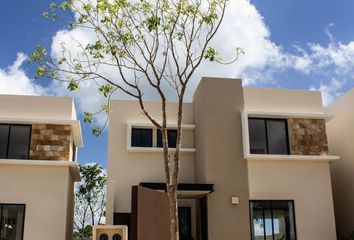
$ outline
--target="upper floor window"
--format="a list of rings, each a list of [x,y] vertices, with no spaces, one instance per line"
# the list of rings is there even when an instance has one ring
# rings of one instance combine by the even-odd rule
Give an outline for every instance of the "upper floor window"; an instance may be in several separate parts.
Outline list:
[[[131,146],[134,147],[152,147],[153,143],[153,140],[152,129],[138,128],[132,128],[131,142]]]
[[[288,132],[287,127],[287,123],[286,119],[269,119],[253,118],[249,118],[249,131],[250,153],[253,154],[277,154],[286,155],[290,153],[289,148]]]
[[[0,159],[28,159],[29,157],[30,138],[31,132],[31,125],[10,125],[0,124]]]
[[[169,129],[167,130],[168,136],[168,147],[171,148],[175,148],[176,146],[177,134],[177,130],[173,129]],[[162,134],[163,133],[159,130],[157,130],[157,147],[163,147]]]

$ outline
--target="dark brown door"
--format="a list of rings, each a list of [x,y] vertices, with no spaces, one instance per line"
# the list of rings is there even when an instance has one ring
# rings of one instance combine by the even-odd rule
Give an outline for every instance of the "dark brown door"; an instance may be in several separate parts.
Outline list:
[[[192,230],[191,208],[189,207],[180,207],[178,208],[179,220],[179,230],[180,240],[192,240]]]

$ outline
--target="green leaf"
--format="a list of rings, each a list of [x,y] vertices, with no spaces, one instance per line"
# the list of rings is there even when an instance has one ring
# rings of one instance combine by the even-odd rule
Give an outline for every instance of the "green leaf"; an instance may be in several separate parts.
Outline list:
[[[65,56],[64,58],[63,56],[58,62],[58,64],[62,65],[66,60]]]
[[[79,87],[79,83],[75,81],[70,81],[68,87],[68,88],[70,91],[74,91],[78,89]]]
[[[149,31],[151,32],[152,31],[157,29],[157,28],[161,23],[161,18],[156,16],[152,16],[148,18],[145,21]]]
[[[220,54],[213,48],[210,47],[205,51],[204,58],[207,59],[212,62],[213,61],[217,60],[217,56]]]
[[[49,17],[49,13],[48,12],[44,12],[42,15],[43,18],[48,18]]]
[[[93,122],[93,118],[91,117],[93,117],[92,113],[88,112],[84,112],[84,122],[87,123],[92,123]]]
[[[45,66],[39,66],[36,71],[35,79],[36,78],[37,79],[45,74],[46,70]]]
[[[103,131],[99,128],[98,127],[94,127],[92,130],[92,133],[97,137],[101,136],[102,134],[103,136]]]
[[[70,8],[70,3],[66,1],[65,1],[61,3],[59,7],[61,10],[65,10],[69,8]]]
[[[108,114],[112,114],[113,112],[111,108],[110,108],[108,104],[102,104],[101,107],[102,111],[103,110]]]
[[[56,6],[56,4],[54,3],[50,3],[49,7],[51,11],[52,9],[52,11],[55,10]]]
[[[32,63],[33,61],[37,63],[40,63],[42,61],[43,57],[47,55],[47,53],[46,49],[42,46],[38,45],[36,49],[32,52],[30,59],[30,61],[28,62]]]
[[[100,93],[101,92],[104,96],[104,97],[108,97],[108,95],[112,92],[113,88],[114,87],[110,84],[106,84],[104,85],[103,85],[98,89]]]

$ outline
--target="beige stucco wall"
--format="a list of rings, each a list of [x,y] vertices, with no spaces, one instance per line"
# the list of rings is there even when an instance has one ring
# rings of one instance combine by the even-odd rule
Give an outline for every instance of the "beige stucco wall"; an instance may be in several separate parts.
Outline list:
[[[252,160],[248,162],[248,169],[250,196],[250,200],[294,200],[295,216],[297,235],[297,240],[306,240],[310,239],[323,240],[332,240],[336,239],[336,235],[333,206],[329,165],[328,162],[295,161],[286,161]]]
[[[327,123],[327,127],[329,146],[329,151],[333,154],[339,155],[340,159],[332,164],[331,167],[333,193],[336,217],[337,229],[343,233],[348,233],[354,231],[354,144],[353,140],[354,132],[354,110],[353,106],[354,100],[354,89],[330,105],[327,111],[335,116],[334,119]]]
[[[76,120],[75,108],[74,106],[73,99],[69,97],[58,97],[36,96],[3,95],[0,94],[0,116],[9,118],[26,119],[46,119],[69,120]]]
[[[203,78],[200,83],[194,95],[194,109],[196,129],[195,137],[196,141],[196,178],[198,183],[213,183],[216,191],[208,195],[208,210],[209,240],[231,239],[250,240],[249,209],[249,199],[247,169],[247,161],[243,159],[242,135],[241,124],[241,111],[243,108],[243,94],[240,80],[232,79],[225,79]],[[240,200],[240,204],[236,205],[231,204],[231,196],[238,196]]]
[[[281,89],[272,89],[258,88],[246,87],[243,89],[244,93],[245,110],[250,111],[264,111],[273,112],[296,113],[323,113],[323,109],[321,95],[320,91],[297,90]]]
[[[69,167],[46,166],[13,165],[3,164],[0,167],[0,193],[0,203],[5,204],[7,203],[26,204],[24,235],[24,240],[49,240],[47,239],[56,240],[71,239],[72,230],[70,218],[72,215],[72,210],[69,193],[68,186],[72,186]]]
[[[295,204],[295,216],[297,235],[297,239],[302,240],[312,239],[327,240],[336,239],[335,223],[331,183],[330,168],[330,162],[326,160],[318,161],[288,159],[287,158],[275,160],[248,160],[248,169],[250,196],[250,200],[294,200]],[[324,110],[320,93],[315,91],[274,89],[244,88],[245,111],[284,113],[324,114]],[[322,133],[321,138],[325,137]],[[320,126],[312,126],[316,128]],[[298,144],[302,144],[301,140]]]
[[[162,152],[141,152],[127,151],[127,128],[128,124],[140,123],[145,123],[149,124],[149,120],[140,112],[138,103],[134,101],[112,101],[111,106],[114,113],[110,118],[108,142],[108,179],[111,187],[108,187],[107,217],[108,224],[112,221],[111,217],[114,212],[131,212],[131,187],[137,185],[141,182],[165,182],[164,165]],[[195,181],[194,172],[195,167],[194,158],[194,152],[190,153],[182,153],[181,157],[180,182],[191,183]],[[167,106],[168,124],[173,124],[177,123],[177,103],[169,103]],[[160,103],[156,102],[149,102],[146,106],[156,120],[161,122]],[[186,103],[184,107],[184,119],[183,124],[194,124],[194,119],[192,109],[192,104]],[[182,140],[182,147],[189,147],[194,145],[194,140],[185,138],[192,134],[184,131],[194,131],[192,130],[184,130]]]

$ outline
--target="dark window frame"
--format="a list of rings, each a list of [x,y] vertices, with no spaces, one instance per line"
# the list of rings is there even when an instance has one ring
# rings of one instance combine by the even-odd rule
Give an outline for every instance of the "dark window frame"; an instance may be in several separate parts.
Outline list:
[[[12,203],[0,203],[0,209],[1,207],[0,214],[0,235],[1,233],[2,217],[3,207],[6,206],[23,206],[23,218],[22,227],[21,225],[22,229],[22,233],[21,240],[23,240],[24,237],[26,216],[26,204]]]
[[[32,133],[32,125],[30,124],[12,124],[0,123],[0,126],[8,126],[9,128],[7,139],[6,156],[5,160],[6,159],[10,159],[8,158],[10,142],[11,132],[11,127],[14,126],[20,126],[29,127],[30,131],[28,142],[27,158],[25,159],[18,159],[21,160],[29,160],[30,158],[30,149]]]
[[[149,148],[153,147],[153,129],[151,128],[146,128],[136,127],[132,127],[131,130],[130,136],[131,138],[131,142],[130,140],[131,147],[135,147],[139,148],[140,147],[145,148]],[[151,132],[151,146],[134,146],[133,141],[133,131],[136,130],[147,130]],[[142,142],[142,132],[140,132],[140,145],[143,145],[141,144]]]
[[[249,208],[250,224],[251,240],[253,240],[253,226],[253,221],[252,214],[251,203],[257,203],[265,202],[269,203],[269,202],[273,203],[280,202],[291,202],[292,204],[292,211],[294,227],[294,234],[295,240],[299,239],[297,238],[297,234],[296,220],[295,209],[295,201],[293,200],[280,199],[276,200],[266,200],[262,199],[264,200],[249,200]],[[272,219],[272,231],[274,234],[274,230],[273,221]],[[272,218],[273,219],[273,212],[273,208],[271,208]],[[273,238],[274,240],[274,235],[273,233]],[[265,227],[264,230],[265,232]]]
[[[171,128],[172,129],[167,129],[168,139],[168,146],[169,144],[168,148],[176,148],[177,140],[177,129]],[[163,147],[162,137],[162,133],[161,130],[157,129],[156,134],[156,141],[157,139],[156,147],[161,148]],[[175,132],[176,135],[176,139],[174,141],[175,145],[170,145],[171,142],[169,136],[169,132]],[[160,146],[159,136],[161,136],[161,144]]]
[[[265,128],[266,140],[266,153],[263,154],[268,155],[278,155],[276,154],[270,154],[269,151],[269,145],[268,132],[267,121],[281,121],[285,123],[286,136],[287,154],[285,155],[291,155],[290,145],[289,132],[288,125],[288,121],[287,119],[277,118],[265,118],[249,117],[248,119],[248,123],[249,125],[249,120],[263,120],[265,124],[264,123]],[[249,143],[249,151],[252,151],[251,150],[250,138],[248,139]],[[258,154],[256,153],[252,153],[250,152],[250,154]],[[249,132],[249,127],[248,130]]]

